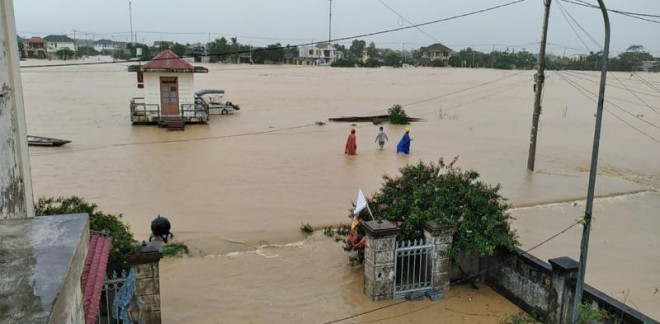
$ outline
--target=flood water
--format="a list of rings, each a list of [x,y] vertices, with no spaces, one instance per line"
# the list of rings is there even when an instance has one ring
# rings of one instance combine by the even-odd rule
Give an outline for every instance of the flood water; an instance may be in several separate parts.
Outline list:
[[[302,278],[318,276],[318,269],[307,263],[338,256],[336,252],[305,253],[286,244],[301,241],[299,225],[306,222],[317,228],[346,221],[359,184],[368,195],[378,190],[383,173],[394,174],[404,164],[460,156],[458,166],[478,170],[486,182],[502,185],[502,195],[509,197],[523,249],[530,247],[570,225],[584,213],[596,103],[573,88],[561,76],[574,80],[584,93],[597,92],[598,74],[581,72],[548,73],[534,174],[526,171],[526,167],[533,98],[532,85],[533,72],[430,68],[402,69],[350,69],[324,67],[208,65],[209,74],[195,74],[195,88],[225,88],[226,98],[242,107],[234,116],[213,116],[207,125],[187,125],[185,132],[169,132],[153,126],[132,126],[129,117],[129,98],[143,95],[136,87],[136,76],[124,64],[22,69],[28,133],[73,141],[62,148],[30,148],[35,197],[81,195],[107,212],[122,213],[139,240],[148,238],[150,221],[158,214],[170,218],[176,238],[192,247],[193,258],[162,262],[163,312],[180,320],[197,321],[213,302],[183,303],[201,297],[187,284],[192,280],[204,283],[201,273],[225,274],[242,283],[256,273],[279,273],[288,268],[264,256],[249,254],[236,258],[232,252],[252,253],[265,245]],[[660,130],[660,75],[639,73],[646,83],[626,73],[610,74],[607,97],[627,113],[608,103],[606,107],[628,125],[607,112],[604,116],[597,187],[597,199],[586,282],[660,320],[660,294],[660,249],[658,208],[660,204]],[[402,104],[410,116],[427,119],[411,125],[412,148],[410,156],[397,156],[394,148],[405,127],[383,124],[390,141],[381,152],[374,142],[378,127],[371,124],[314,124],[331,117],[382,114],[394,103]],[[576,227],[531,253],[545,259],[562,256],[579,257],[580,230]],[[252,287],[219,281],[203,294],[213,295],[218,304],[231,299],[231,294]],[[280,284],[257,280],[260,292],[275,302],[282,293]],[[357,129],[358,156],[344,156],[344,145],[351,128]],[[292,312],[310,298],[300,295],[286,303]],[[336,285],[331,279],[318,281],[320,290]],[[361,280],[353,279],[356,294],[361,293]],[[251,314],[238,311],[237,320],[249,319]],[[306,243],[302,246],[326,246],[330,243]],[[362,308],[372,308],[367,301],[360,301]],[[27,65],[42,64],[28,60]]]

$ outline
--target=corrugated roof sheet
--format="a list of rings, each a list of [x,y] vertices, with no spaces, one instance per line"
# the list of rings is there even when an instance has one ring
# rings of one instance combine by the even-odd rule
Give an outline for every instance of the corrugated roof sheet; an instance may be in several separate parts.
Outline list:
[[[112,238],[99,235],[90,234],[89,250],[85,262],[81,279],[82,283],[84,306],[86,324],[91,324],[96,323],[99,307],[100,298],[106,274],[107,263],[111,245]]]
[[[157,55],[149,62],[143,66],[143,70],[162,70],[166,71],[171,70],[174,72],[184,70],[194,70],[194,66],[187,62],[182,59],[169,49],[166,49]]]

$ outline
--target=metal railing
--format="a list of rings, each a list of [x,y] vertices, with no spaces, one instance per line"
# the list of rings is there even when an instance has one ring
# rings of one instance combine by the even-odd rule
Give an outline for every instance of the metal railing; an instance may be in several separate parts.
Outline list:
[[[142,117],[146,118],[155,117],[160,117],[160,105],[156,104],[146,104],[144,101],[144,97],[138,97],[133,99],[132,97],[130,107],[131,113],[131,117]]]
[[[417,240],[397,242],[394,257],[394,269],[395,275],[393,289],[393,298],[399,298],[406,297],[411,294],[416,293],[422,294],[433,290],[433,256],[435,252],[435,244],[432,242],[427,242],[422,239]]]
[[[118,318],[113,318],[112,312],[113,302],[117,294],[122,287],[128,275],[127,271],[122,271],[119,275],[114,271],[111,277],[107,277],[104,281],[103,287],[100,298],[97,324],[108,324],[110,323],[121,324],[121,320]]]
[[[200,118],[204,119],[208,117],[209,113],[208,108],[209,107],[202,104],[181,104],[181,118]]]

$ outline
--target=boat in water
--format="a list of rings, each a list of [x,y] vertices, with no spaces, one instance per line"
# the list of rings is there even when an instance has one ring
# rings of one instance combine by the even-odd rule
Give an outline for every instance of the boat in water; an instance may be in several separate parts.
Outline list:
[[[29,135],[27,136],[28,140],[28,145],[33,146],[53,146],[58,147],[71,142],[71,141],[67,140],[45,137]]]

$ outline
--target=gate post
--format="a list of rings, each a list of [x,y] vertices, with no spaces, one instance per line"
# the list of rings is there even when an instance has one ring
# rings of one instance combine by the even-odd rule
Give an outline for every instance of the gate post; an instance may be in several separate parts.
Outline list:
[[[373,220],[360,223],[366,234],[366,239],[364,261],[364,273],[365,277],[364,288],[364,293],[373,301],[389,299],[393,299],[394,279],[394,253],[398,231],[397,226],[386,220]]]
[[[128,262],[136,271],[136,294],[144,303],[145,308],[140,316],[144,319],[146,324],[157,324],[161,323],[160,297],[159,268],[159,262],[162,257],[161,253],[158,249],[143,242],[139,254],[133,255],[128,258]]]
[[[446,252],[451,248],[453,238],[453,234],[455,230],[455,226],[440,223],[434,220],[428,220],[423,222],[424,238],[429,242],[433,242],[435,245],[435,251],[433,257],[433,269],[432,273],[433,277],[433,287],[434,291],[442,292],[449,289],[450,281],[451,259],[446,256]]]
[[[577,278],[579,263],[568,257],[561,257],[548,260],[552,267],[551,278],[551,286],[548,302],[547,318],[546,323],[554,324],[557,323],[570,323],[573,312],[575,293],[575,281]]]

